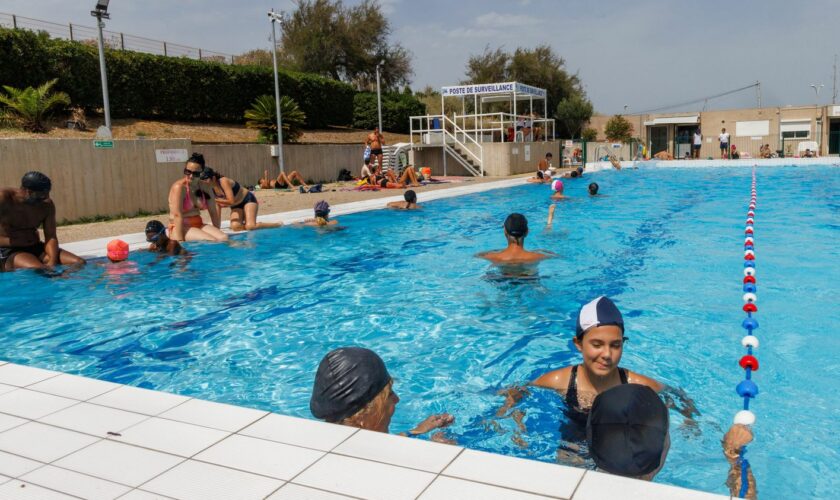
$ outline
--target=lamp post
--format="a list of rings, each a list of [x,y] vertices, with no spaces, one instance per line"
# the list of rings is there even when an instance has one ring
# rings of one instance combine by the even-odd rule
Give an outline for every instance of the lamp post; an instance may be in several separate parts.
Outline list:
[[[104,52],[103,33],[104,23],[101,19],[111,19],[107,11],[109,0],[97,0],[95,7],[90,13],[92,16],[97,18],[98,33],[98,48],[101,78],[101,82],[103,99],[103,104],[105,119],[105,126],[110,134],[111,124],[107,79],[105,56]]]
[[[815,93],[816,102],[815,103],[815,113],[817,116],[815,117],[816,123],[815,130],[815,134],[819,140],[818,143],[818,150],[817,154],[821,155],[822,136],[821,123],[821,113],[819,113],[819,93],[824,84],[820,83],[821,84],[810,84],[810,87],[814,89]]]
[[[277,58],[275,26],[275,22],[279,23],[282,29],[284,18],[284,12],[275,13],[272,8],[267,14],[270,19],[272,30],[272,49],[274,76],[274,84],[276,107],[276,114],[278,133],[278,161],[280,172],[284,172],[284,163],[282,143],[282,122],[280,102],[279,81]]]
[[[385,61],[381,60],[376,66],[377,95],[378,124],[380,134],[383,132],[382,127],[381,98],[380,81],[380,68],[384,65]]]

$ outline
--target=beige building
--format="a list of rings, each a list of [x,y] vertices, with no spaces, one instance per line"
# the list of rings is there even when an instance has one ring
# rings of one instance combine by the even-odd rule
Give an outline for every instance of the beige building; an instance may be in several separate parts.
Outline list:
[[[702,136],[701,158],[720,158],[720,151],[718,137],[724,127],[730,135],[730,144],[735,146],[737,151],[747,153],[753,157],[757,156],[762,145],[769,144],[771,151],[782,151],[785,156],[798,156],[800,142],[817,142],[819,155],[840,156],[840,106],[833,105],[817,107],[812,105],[779,107],[754,108],[659,114],[625,115],[634,128],[633,136],[639,137],[652,154],[662,151],[668,151],[676,157],[683,157],[690,151],[693,133],[699,126]],[[605,141],[604,128],[611,115],[593,116],[588,126],[598,130],[598,141]]]

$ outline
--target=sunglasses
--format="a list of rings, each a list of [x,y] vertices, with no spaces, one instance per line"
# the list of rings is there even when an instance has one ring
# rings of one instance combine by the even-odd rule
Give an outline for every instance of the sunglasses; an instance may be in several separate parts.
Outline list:
[[[200,170],[192,170],[185,168],[183,172],[185,176],[190,176],[190,177],[194,176],[198,176],[200,175],[202,171]]]

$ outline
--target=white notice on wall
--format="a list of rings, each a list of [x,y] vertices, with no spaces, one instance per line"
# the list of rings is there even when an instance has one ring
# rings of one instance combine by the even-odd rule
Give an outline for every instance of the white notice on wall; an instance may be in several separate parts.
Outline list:
[[[186,162],[189,157],[187,149],[156,149],[155,152],[157,163]]]
[[[513,155],[517,155],[519,154],[519,150],[518,147],[513,147],[511,150],[511,154]]]
[[[530,161],[530,154],[531,150],[530,149],[530,145],[524,145],[524,150],[525,162]]]

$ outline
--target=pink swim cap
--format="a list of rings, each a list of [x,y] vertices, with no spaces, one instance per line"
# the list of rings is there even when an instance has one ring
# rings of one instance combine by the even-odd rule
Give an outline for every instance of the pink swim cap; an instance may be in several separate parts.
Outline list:
[[[122,240],[116,239],[111,241],[107,245],[107,257],[113,262],[120,262],[126,260],[129,254],[129,244]]]
[[[562,181],[558,179],[558,180],[553,181],[551,185],[553,191],[558,192],[562,192],[564,189],[564,185]]]

